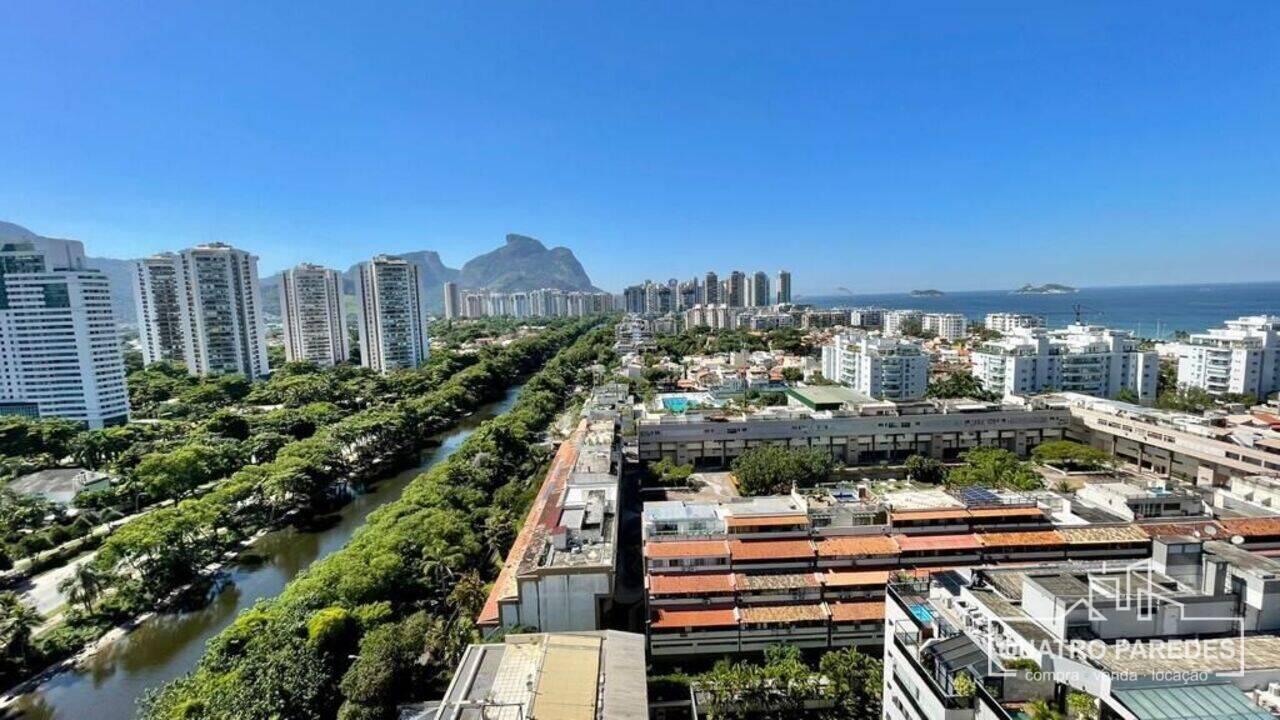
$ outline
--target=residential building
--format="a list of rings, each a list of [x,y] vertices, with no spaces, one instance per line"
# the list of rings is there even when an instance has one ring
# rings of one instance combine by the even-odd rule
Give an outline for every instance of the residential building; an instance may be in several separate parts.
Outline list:
[[[850,317],[849,324],[855,327],[866,329],[882,328],[884,324],[884,316],[886,311],[880,308],[866,307],[862,308],[853,308],[850,312]]]
[[[472,292],[466,293],[463,297],[463,316],[470,318],[478,318],[486,316],[487,308],[487,300],[485,294]]]
[[[476,623],[487,632],[516,626],[533,627],[550,632],[603,629],[606,615],[612,607],[617,561],[619,483],[622,470],[621,447],[618,438],[625,414],[629,425],[630,399],[625,385],[613,384],[597,387],[584,405],[577,429],[559,448]]]
[[[1205,504],[1197,493],[1161,487],[1142,487],[1128,482],[1086,482],[1075,494],[1076,500],[1102,509],[1111,514],[1129,521],[1171,518],[1199,517],[1206,514]]]
[[[896,506],[897,499],[867,497],[862,490],[838,490],[710,501],[663,501],[646,503],[641,516],[649,645],[653,658],[678,660],[689,657],[759,652],[778,641],[817,650],[853,645],[876,648],[892,636],[884,633],[887,582],[897,573],[922,578],[955,566],[1021,564],[1056,560],[1119,561],[1150,557],[1151,539],[1140,527],[1130,526],[1055,527],[1033,498],[1015,493],[975,492],[948,494],[936,491],[944,503],[936,507]]]
[[[1069,409],[1072,419],[1069,437],[1107,452],[1122,463],[1149,473],[1209,486],[1226,486],[1233,478],[1254,475],[1280,476],[1280,433],[1270,427],[1233,422],[1229,419],[1158,410],[1074,393],[1060,393],[1033,398],[1027,405]]]
[[[643,635],[607,630],[595,632],[520,633],[506,635],[500,643],[468,645],[437,708],[409,720],[649,720]]]
[[[784,270],[780,270],[777,277],[776,298],[776,304],[789,304],[792,302],[791,279],[791,272]]]
[[[913,400],[924,396],[928,380],[929,359],[919,344],[892,337],[879,337],[856,334],[842,334],[833,337],[831,343],[822,348],[823,376],[859,391],[872,398],[890,400]]]
[[[456,282],[446,282],[443,284],[444,304],[444,310],[445,318],[451,320],[461,318],[463,308],[460,288]]]
[[[164,253],[135,261],[132,277],[139,328],[139,339],[144,365],[163,361],[167,362],[186,363],[188,332],[183,310],[186,300],[186,284],[184,280],[181,260],[176,253]]]
[[[731,307],[743,307],[748,305],[748,282],[747,277],[743,272],[735,270],[731,272],[730,276],[727,281],[727,289],[725,302]]]
[[[1179,537],[1154,539],[1151,559],[1127,564],[1042,564],[1032,567],[950,571],[919,580],[890,582],[885,597],[883,714],[891,720],[1008,720],[1025,716],[1028,704],[1041,700],[1053,708],[1071,694],[1082,694],[1092,704],[1094,717],[1151,720],[1158,718],[1232,718],[1267,720],[1280,702],[1275,686],[1280,679],[1280,593],[1275,584],[1280,562],[1220,541]]]
[[[718,304],[714,305],[696,305],[683,313],[684,327],[709,327],[713,329],[733,329],[738,327],[737,318],[743,314],[743,308],[734,308],[726,304]]]
[[[675,295],[675,311],[679,312],[698,304],[701,293],[696,277],[695,279],[678,283]]]
[[[747,449],[770,444],[822,450],[844,465],[853,465],[901,462],[915,453],[943,460],[954,460],[967,450],[981,446],[1002,447],[1023,456],[1040,443],[1064,438],[1072,415],[1066,407],[1030,406],[1004,406],[994,403],[931,400],[911,402],[880,401],[846,390],[829,405],[820,388],[791,389],[794,405],[769,408],[750,413],[731,413],[719,408],[691,408],[676,414],[660,404],[646,406],[636,417],[635,453],[641,461],[655,461],[665,458],[677,464],[690,464],[700,467],[726,467]]]
[[[699,304],[708,305],[715,305],[726,301],[720,297],[720,282],[715,272],[707,272],[704,279],[703,288],[703,296]]]
[[[1025,395],[1058,390],[1115,399],[1126,393],[1142,404],[1151,404],[1155,400],[1160,360],[1155,352],[1141,349],[1139,341],[1130,332],[1077,324],[1073,324],[1062,330],[1049,331],[1033,328],[1015,328],[1002,338],[984,343],[972,352],[973,373],[987,390],[1005,395]]]
[[[988,313],[985,318],[984,325],[988,330],[994,331],[1002,334],[1006,334],[1018,328],[1042,328],[1046,327],[1045,317],[1039,315],[1016,313],[1005,313]]]
[[[1178,357],[1178,384],[1203,389],[1214,396],[1226,394],[1251,395],[1261,401],[1280,391],[1280,316],[1249,316],[1227,321],[1225,327],[1191,335],[1188,340],[1175,346]]]
[[[394,256],[380,255],[358,265],[356,275],[357,321],[362,365],[381,373],[420,366],[427,360],[428,340],[420,291],[419,268],[415,264]]]
[[[949,313],[931,313],[921,316],[922,330],[932,332],[939,338],[949,341],[954,341],[967,336],[967,318],[963,314]]]
[[[768,275],[762,271],[757,271],[752,276],[748,285],[748,292],[746,304],[752,307],[766,307],[770,305],[770,291]]]
[[[83,245],[78,241],[38,238],[0,244],[0,411],[9,414],[62,418],[79,422],[92,429],[127,423],[129,409],[122,351],[111,303],[109,279],[100,271],[86,268]]]
[[[850,324],[850,311],[841,309],[819,310],[810,308],[803,311],[801,318],[801,328],[806,330],[822,328],[846,326]]]
[[[641,285],[635,285],[624,288],[624,311],[628,313],[639,314],[645,314],[646,302],[645,287]]]
[[[156,255],[135,263],[135,298],[138,309],[140,340],[146,364],[166,359],[181,360],[191,374],[239,373],[254,379],[268,373],[264,322],[256,256],[222,243],[211,243],[172,253]]]
[[[907,334],[907,327],[914,324],[922,323],[923,313],[917,310],[889,310],[882,313],[883,332],[887,336],[899,336]]]
[[[290,361],[308,361],[323,366],[330,366],[347,361],[349,357],[349,341],[342,289],[344,279],[339,271],[304,262],[282,273],[279,291],[283,324],[286,359]]]

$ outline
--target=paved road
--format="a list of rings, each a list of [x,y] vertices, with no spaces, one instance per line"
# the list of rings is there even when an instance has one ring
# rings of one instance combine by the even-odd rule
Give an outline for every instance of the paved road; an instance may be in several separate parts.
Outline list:
[[[51,612],[65,604],[66,600],[62,592],[58,590],[58,585],[65,579],[71,576],[79,566],[93,559],[95,553],[89,552],[74,559],[62,566],[48,571],[19,584],[16,589],[24,602],[34,608],[47,618]]]

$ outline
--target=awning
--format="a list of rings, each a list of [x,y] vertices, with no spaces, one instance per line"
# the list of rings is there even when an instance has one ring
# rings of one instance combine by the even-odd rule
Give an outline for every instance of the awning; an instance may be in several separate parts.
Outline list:
[[[1213,685],[1182,685],[1126,690],[1114,690],[1112,694],[1140,720],[1202,720],[1207,717],[1216,720],[1275,720],[1271,714],[1251,702],[1241,689],[1229,684]]]

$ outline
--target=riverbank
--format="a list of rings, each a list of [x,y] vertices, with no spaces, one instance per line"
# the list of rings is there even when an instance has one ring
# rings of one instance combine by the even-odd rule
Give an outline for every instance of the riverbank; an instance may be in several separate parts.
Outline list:
[[[7,704],[25,720],[76,720],[90,717],[105,720],[127,720],[135,715],[138,701],[146,692],[192,670],[208,641],[259,600],[277,595],[287,583],[313,563],[344,546],[370,513],[397,498],[415,477],[448,458],[484,422],[511,409],[522,385],[510,386],[499,400],[482,406],[449,431],[435,436],[433,445],[414,466],[381,481],[353,499],[338,512],[339,522],[315,533],[287,526],[259,533],[248,546],[234,553],[233,561],[225,565],[226,581],[207,607],[189,611],[149,613],[127,627],[117,628],[75,657],[50,668],[21,695]],[[255,556],[252,564],[240,562],[249,554]]]
[[[416,478],[399,500],[375,515],[346,548],[309,568],[272,601],[255,606],[211,642],[196,670],[147,698],[143,718],[172,718],[195,707],[208,720],[229,720],[251,717],[390,717],[398,704],[420,700],[439,691],[457,652],[474,638],[473,618],[484,600],[483,585],[492,575],[493,557],[505,555],[528,483],[547,459],[544,431],[569,399],[591,382],[584,374],[592,366],[613,362],[611,327],[594,330],[547,362],[527,384],[513,410],[485,424],[449,461]],[[395,678],[393,685],[380,682],[350,690],[365,678]],[[436,638],[428,660],[423,664],[423,637]]]

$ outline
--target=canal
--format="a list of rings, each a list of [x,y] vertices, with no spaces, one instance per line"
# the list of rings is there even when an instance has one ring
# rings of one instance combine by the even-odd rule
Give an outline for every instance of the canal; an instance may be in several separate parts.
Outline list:
[[[259,561],[228,569],[230,581],[208,606],[197,611],[157,615],[90,659],[83,668],[57,674],[17,701],[8,711],[25,720],[126,720],[136,715],[137,701],[147,692],[194,669],[207,641],[231,623],[239,613],[261,599],[276,596],[288,582],[317,560],[343,547],[372,511],[399,497],[408,483],[422,472],[449,457],[481,423],[508,410],[515,402],[521,386],[514,386],[500,400],[482,407],[450,431],[435,437],[438,444],[424,453],[418,465],[380,483],[370,492],[358,496],[340,511],[341,521],[321,531],[304,532],[289,528],[264,535],[250,551]]]

